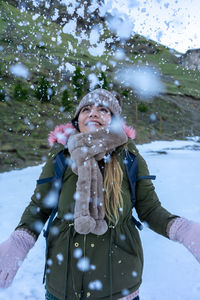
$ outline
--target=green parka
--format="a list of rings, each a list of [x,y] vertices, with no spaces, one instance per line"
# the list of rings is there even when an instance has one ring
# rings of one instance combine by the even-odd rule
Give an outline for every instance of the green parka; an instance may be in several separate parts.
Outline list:
[[[106,233],[100,236],[92,234],[82,235],[75,232],[73,225],[73,212],[75,203],[74,196],[76,189],[77,176],[72,171],[70,167],[67,168],[64,174],[62,186],[59,199],[58,214],[53,223],[49,234],[48,241],[46,280],[46,287],[49,292],[57,298],[61,300],[73,300],[80,299],[103,300],[116,300],[123,296],[123,291],[127,290],[131,293],[138,289],[142,281],[143,259],[143,254],[142,247],[138,231],[131,218],[132,214],[132,207],[129,184],[123,161],[123,153],[124,147],[121,146],[117,148],[115,155],[120,164],[124,175],[121,189],[124,204],[123,209],[120,215],[120,219],[116,227],[110,226]],[[166,228],[169,221],[176,216],[171,214],[162,207],[156,194],[151,180],[146,179],[137,182],[136,189],[136,201],[135,206],[139,219],[143,222],[147,222],[150,228],[163,236],[167,237]],[[21,220],[17,228],[24,228],[32,232],[38,237],[52,210],[54,191],[52,188],[52,184],[48,182],[40,185],[37,185],[30,203],[23,213]],[[58,153],[64,150],[64,154],[69,157],[68,150],[61,144],[55,143],[48,155],[48,159],[40,175],[40,179],[50,177],[54,175],[54,169],[53,160]],[[128,150],[137,156],[138,160],[138,172],[137,176],[145,176],[149,174],[147,166],[144,160],[139,153],[132,140],[129,140],[126,146]]]

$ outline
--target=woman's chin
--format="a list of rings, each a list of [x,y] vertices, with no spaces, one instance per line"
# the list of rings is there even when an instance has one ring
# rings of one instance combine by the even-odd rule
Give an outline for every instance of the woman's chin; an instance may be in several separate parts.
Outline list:
[[[100,127],[104,127],[100,125],[88,125],[86,128],[86,130],[87,132],[96,131],[96,130],[102,128]]]

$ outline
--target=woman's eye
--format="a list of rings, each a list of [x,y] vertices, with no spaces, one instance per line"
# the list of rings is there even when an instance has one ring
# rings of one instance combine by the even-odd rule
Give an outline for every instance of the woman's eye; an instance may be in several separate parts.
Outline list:
[[[89,109],[88,107],[84,107],[82,110],[82,112],[86,112],[90,110]]]
[[[100,112],[107,113],[109,113],[109,110],[105,108],[100,108]]]

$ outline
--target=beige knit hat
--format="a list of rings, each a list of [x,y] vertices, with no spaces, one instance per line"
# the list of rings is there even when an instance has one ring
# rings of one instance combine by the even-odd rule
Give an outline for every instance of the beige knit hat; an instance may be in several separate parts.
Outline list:
[[[109,108],[113,115],[120,115],[122,110],[118,100],[117,99],[115,94],[104,89],[99,88],[99,89],[94,90],[91,92],[85,95],[80,102],[76,110],[74,118],[76,118],[78,115],[81,109],[85,106],[94,104],[97,105],[101,105],[105,106]]]

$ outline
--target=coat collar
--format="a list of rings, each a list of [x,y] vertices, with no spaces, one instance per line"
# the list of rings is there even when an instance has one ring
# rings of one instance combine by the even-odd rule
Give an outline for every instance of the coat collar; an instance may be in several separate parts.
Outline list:
[[[50,146],[54,146],[52,145],[56,142],[61,144],[65,146],[70,135],[75,128],[74,127],[71,123],[68,123],[64,124],[56,126],[54,130],[49,133],[48,140]],[[136,135],[136,131],[130,126],[128,126],[124,123],[122,123],[122,126],[127,136],[132,139],[135,139]]]

